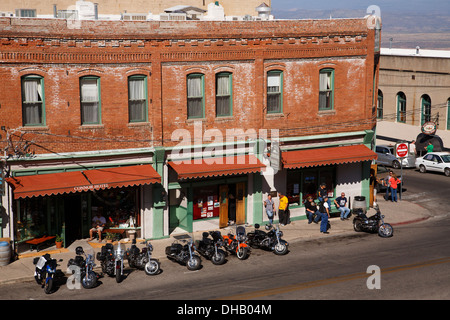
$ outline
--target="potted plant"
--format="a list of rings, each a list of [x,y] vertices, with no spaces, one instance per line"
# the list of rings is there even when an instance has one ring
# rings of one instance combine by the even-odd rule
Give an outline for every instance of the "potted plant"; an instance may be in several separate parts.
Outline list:
[[[56,237],[55,241],[56,247],[57,248],[62,248],[63,244],[63,240],[62,236],[57,234]]]
[[[108,232],[106,234],[106,242],[108,243],[112,243],[112,242],[114,238],[114,233]]]

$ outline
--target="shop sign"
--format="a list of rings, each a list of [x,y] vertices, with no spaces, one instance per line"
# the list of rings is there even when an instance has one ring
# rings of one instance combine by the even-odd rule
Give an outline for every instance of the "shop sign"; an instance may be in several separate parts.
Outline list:
[[[85,191],[89,191],[101,189],[105,189],[109,187],[109,184],[105,183],[107,184],[100,184],[92,185],[80,186],[74,187],[74,191],[80,192]]]
[[[422,133],[426,134],[427,135],[434,135],[436,131],[437,127],[435,122],[431,121],[428,121],[423,124],[421,128]]]

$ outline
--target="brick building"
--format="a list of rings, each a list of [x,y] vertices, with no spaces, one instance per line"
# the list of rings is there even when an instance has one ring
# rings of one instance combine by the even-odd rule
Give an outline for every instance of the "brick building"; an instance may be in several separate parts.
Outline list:
[[[0,118],[3,173],[7,182],[2,199],[3,233],[19,242],[44,234],[65,233],[66,245],[75,239],[87,236],[92,216],[100,210],[117,230],[136,231],[140,237],[160,238],[180,229],[189,231],[226,226],[229,219],[242,223],[259,223],[267,221],[262,203],[269,193],[281,192],[289,197],[292,219],[304,218],[303,201],[306,195],[315,193],[320,183],[325,182],[331,199],[344,190],[350,197],[369,194],[369,163],[377,156],[372,152],[376,113],[374,92],[377,92],[379,30],[372,26],[371,17],[356,19],[264,21],[198,21],[166,22],[84,21],[76,28],[69,27],[66,20],[0,18]]]

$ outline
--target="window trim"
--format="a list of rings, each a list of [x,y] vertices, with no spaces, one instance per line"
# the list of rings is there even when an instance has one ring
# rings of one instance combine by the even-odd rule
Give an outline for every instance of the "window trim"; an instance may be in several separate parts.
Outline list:
[[[128,118],[129,123],[137,123],[148,122],[148,80],[146,75],[138,74],[134,75],[132,75],[128,76],[127,80],[128,94]],[[131,120],[130,99],[130,80],[135,80],[133,79],[144,80],[144,94],[145,98],[144,111],[144,119],[136,120]]]
[[[186,80],[186,87],[187,111],[187,119],[201,119],[205,118],[205,75],[202,73],[191,73],[187,75]],[[200,77],[201,79],[201,89],[202,95],[197,97],[189,97],[188,92],[188,86],[189,78],[194,78],[196,77]],[[198,98],[201,97],[202,99],[202,115],[198,116],[189,116],[189,99],[192,98]]]
[[[324,68],[319,70],[319,98],[318,107],[319,111],[328,111],[333,110],[335,109],[334,105],[335,83],[335,69],[331,68]],[[331,78],[330,83],[331,81],[330,85],[331,89],[327,90],[324,90],[324,91],[320,89],[320,74],[324,74],[322,73],[331,73],[330,78]],[[330,100],[329,107],[324,108],[320,106],[320,96],[321,92],[331,92],[330,96]]]
[[[266,74],[266,113],[269,114],[282,114],[283,112],[283,98],[284,76],[284,72],[281,70],[268,70]],[[275,92],[268,92],[268,79],[270,75],[279,75],[280,79],[280,88],[279,92],[273,93]],[[269,96],[271,95],[275,95],[275,94],[280,96],[278,108],[278,110],[274,111],[269,111]]]
[[[46,119],[45,96],[45,84],[44,77],[36,74],[28,74],[30,75],[25,75],[21,77],[21,85],[22,107],[22,124],[24,127],[28,127],[35,126],[35,127],[42,126],[46,126]],[[41,87],[42,91],[41,102],[41,122],[39,123],[25,123],[24,109],[25,105],[24,98],[25,98],[24,85],[25,81],[30,80],[30,79],[35,80],[37,79],[40,80]],[[37,102],[32,102],[35,103],[39,103]]]
[[[80,118],[81,125],[100,125],[102,124],[102,120],[101,115],[102,115],[101,108],[101,87],[100,76],[89,75],[87,76],[83,76],[79,78],[79,82],[80,102]],[[93,79],[97,80],[98,99],[97,103],[98,103],[97,113],[98,121],[96,122],[83,122],[83,115],[82,86],[82,81],[85,80],[95,80]]]

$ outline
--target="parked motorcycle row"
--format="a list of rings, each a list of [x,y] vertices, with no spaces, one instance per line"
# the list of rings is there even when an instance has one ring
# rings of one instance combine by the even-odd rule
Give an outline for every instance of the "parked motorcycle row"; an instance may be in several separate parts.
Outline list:
[[[215,266],[224,264],[228,255],[235,255],[240,261],[248,258],[250,254],[250,248],[259,248],[271,251],[278,255],[287,253],[288,243],[280,237],[283,235],[278,226],[266,225],[267,232],[260,230],[257,223],[254,230],[247,235],[243,226],[236,227],[236,234],[230,232],[223,236],[220,231],[203,232],[201,240],[195,241],[191,238],[187,239],[178,239],[165,248],[167,258],[186,266],[188,270],[194,271],[200,269],[202,265],[202,257],[211,261]],[[76,248],[75,252],[76,256],[68,261],[67,268],[74,273],[79,272],[80,285],[86,289],[97,287],[99,277],[106,275],[115,278],[118,284],[124,279],[124,260],[127,259],[130,268],[142,270],[148,275],[157,275],[160,271],[160,262],[152,256],[153,247],[150,242],[146,240],[145,247],[141,250],[136,245],[136,240],[133,240],[131,247],[126,249],[124,243],[118,243],[114,245],[110,243],[105,244],[97,254],[96,258],[100,263],[102,274],[95,272],[94,267],[96,266],[93,251],[86,253],[81,246]],[[48,294],[54,291],[54,279],[58,262],[47,254],[34,260],[36,282],[44,288],[44,292]]]
[[[228,255],[235,255],[240,261],[248,258],[252,249],[261,249],[273,252],[277,255],[284,255],[288,253],[288,242],[282,239],[283,233],[280,229],[279,225],[275,226],[269,224],[265,226],[266,231],[259,229],[261,225],[255,224],[255,228],[247,234],[243,226],[237,226],[235,235],[231,230],[227,235],[222,235],[220,231],[203,232],[201,240],[194,241],[191,237],[177,239],[169,246],[164,249],[168,259],[186,266],[189,271],[199,270],[202,265],[202,257],[211,261],[215,266],[224,264]],[[136,246],[136,240],[133,240],[131,247],[126,249],[124,244],[119,242],[115,246],[107,242],[96,255],[101,266],[102,274],[115,278],[118,284],[124,279],[124,260],[127,259],[130,268],[142,270],[148,275],[156,275],[160,273],[160,262],[152,256],[153,246],[146,240],[144,248],[140,249]],[[76,256],[67,263],[68,270],[79,272],[79,278],[83,288],[88,289],[96,287],[97,281],[102,276],[94,271],[95,264],[93,251],[86,253],[82,247],[77,247],[75,251]],[[389,224],[384,222],[384,218],[377,204],[374,208],[376,212],[375,216],[367,217],[364,210],[353,210],[355,217],[353,221],[354,230],[358,232],[362,231],[377,233],[384,238],[393,236],[393,227]],[[44,288],[44,292],[48,294],[54,292],[57,261],[51,258],[48,253],[40,257],[34,259],[36,282]]]

